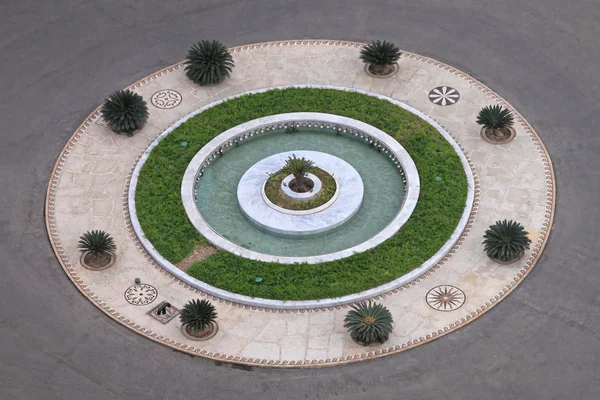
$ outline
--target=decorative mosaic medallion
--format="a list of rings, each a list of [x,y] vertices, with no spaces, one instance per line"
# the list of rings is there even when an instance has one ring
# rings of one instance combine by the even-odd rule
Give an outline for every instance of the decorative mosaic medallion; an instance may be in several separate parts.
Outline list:
[[[153,94],[151,98],[151,101],[154,106],[161,109],[169,109],[173,108],[177,106],[181,103],[182,99],[182,95],[178,92],[170,89],[164,89],[166,90],[161,90]]]
[[[443,106],[447,106],[452,105],[459,101],[460,97],[460,93],[455,89],[451,87],[447,86],[440,86],[435,88],[430,91],[428,96],[431,102],[437,105]]]
[[[426,300],[429,306],[436,310],[443,311],[452,311],[461,307],[466,302],[466,295],[462,290],[453,286],[446,285],[442,285],[432,288],[426,295]]]
[[[176,317],[180,313],[179,309],[171,305],[164,308],[164,312],[159,315],[157,313],[158,310],[168,302],[162,301],[151,309],[146,314],[163,324],[167,324]]]
[[[138,284],[131,286],[126,290],[124,294],[125,298],[130,304],[138,306],[145,305],[152,303],[157,297],[158,293],[157,289],[150,285],[146,284]]]

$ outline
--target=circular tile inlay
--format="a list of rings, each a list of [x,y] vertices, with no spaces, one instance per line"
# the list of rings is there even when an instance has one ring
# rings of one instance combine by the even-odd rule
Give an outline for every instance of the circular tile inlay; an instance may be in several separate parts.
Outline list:
[[[426,300],[429,306],[436,310],[443,311],[451,311],[459,308],[466,302],[466,295],[461,289],[448,285],[443,285],[432,288],[426,295]]]
[[[173,108],[177,106],[181,103],[182,99],[182,95],[178,92],[174,90],[168,89],[164,89],[166,90],[161,90],[153,94],[151,98],[151,101],[154,106],[161,109],[169,109]]]
[[[157,298],[158,292],[156,288],[150,285],[146,284],[142,284],[140,285],[136,284],[136,285],[131,286],[126,290],[124,294],[125,298],[130,304],[138,306],[142,305],[146,305],[151,303]]]
[[[440,86],[435,88],[430,91],[428,96],[431,102],[437,105],[443,106],[447,106],[452,105],[459,101],[460,97],[460,93],[455,89],[451,87],[447,86]]]

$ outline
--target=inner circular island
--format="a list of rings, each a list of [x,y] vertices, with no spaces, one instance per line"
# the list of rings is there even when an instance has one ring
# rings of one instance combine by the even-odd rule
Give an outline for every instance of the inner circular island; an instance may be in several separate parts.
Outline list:
[[[248,220],[258,227],[267,231],[282,235],[297,236],[304,236],[320,234],[340,226],[354,216],[362,204],[364,192],[364,186],[360,175],[348,162],[330,154],[314,151],[299,150],[279,153],[268,157],[255,164],[246,171],[239,182],[237,189],[237,197],[240,208]],[[269,177],[281,170],[292,157],[314,163],[313,169],[319,168],[330,174],[334,179],[334,192],[327,202],[319,206],[302,210],[294,210],[278,206],[269,199],[265,191],[265,187]],[[292,197],[292,201],[299,202],[304,202],[320,194],[322,188],[321,181],[315,176],[307,172],[305,179],[320,183],[304,193],[294,191],[289,183],[294,181],[293,176],[288,176],[283,180],[280,195],[287,197]]]

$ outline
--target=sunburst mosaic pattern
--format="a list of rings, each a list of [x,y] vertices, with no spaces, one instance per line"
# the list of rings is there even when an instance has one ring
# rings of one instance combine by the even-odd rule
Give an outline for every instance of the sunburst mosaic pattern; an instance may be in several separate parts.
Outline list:
[[[435,88],[430,91],[428,96],[431,102],[437,105],[443,106],[447,106],[452,105],[458,102],[460,98],[460,94],[458,90],[448,86],[440,86]]]
[[[461,289],[448,285],[442,285],[433,288],[427,292],[426,299],[428,305],[434,309],[441,311],[452,311],[461,307],[466,302],[466,295]]]

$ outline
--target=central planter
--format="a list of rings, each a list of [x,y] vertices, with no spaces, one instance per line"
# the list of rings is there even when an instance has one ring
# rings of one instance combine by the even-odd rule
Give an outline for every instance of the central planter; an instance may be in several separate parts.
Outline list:
[[[336,228],[348,221],[360,208],[364,194],[364,186],[361,178],[357,171],[347,162],[330,154],[313,151],[300,150],[275,154],[260,161],[247,170],[240,180],[237,189],[237,198],[241,211],[251,223],[263,230],[280,235],[291,236],[308,236],[323,233]],[[336,191],[330,200],[318,207],[306,210],[292,210],[280,207],[270,201],[265,192],[265,185],[271,173],[278,171],[284,166],[287,159],[292,155],[309,159],[315,162],[317,166],[333,176],[336,184]],[[308,199],[314,195],[310,192],[300,193],[292,191],[288,185],[286,195],[295,196],[299,199]],[[314,174],[309,174],[309,179],[318,179]]]

